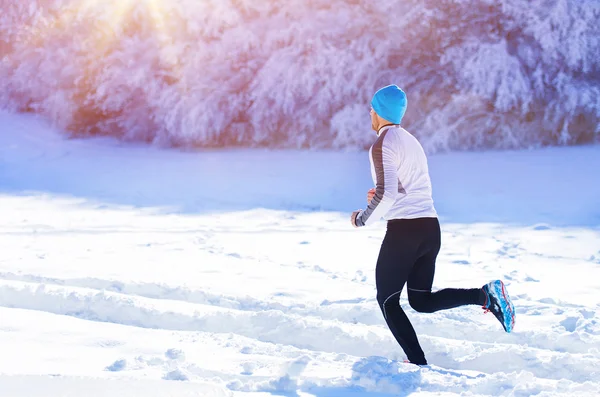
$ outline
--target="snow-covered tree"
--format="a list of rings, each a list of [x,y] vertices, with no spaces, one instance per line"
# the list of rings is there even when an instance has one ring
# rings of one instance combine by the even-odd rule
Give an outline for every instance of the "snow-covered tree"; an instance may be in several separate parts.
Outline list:
[[[593,142],[600,140],[600,0],[383,0],[375,2],[364,0],[0,0],[0,106],[19,111],[42,113],[60,127],[79,135],[104,134],[165,145],[205,146],[342,147],[366,147],[373,138],[369,131],[369,101],[376,88],[395,82],[408,93],[409,106],[404,125],[422,140],[429,151],[493,147],[500,148]]]

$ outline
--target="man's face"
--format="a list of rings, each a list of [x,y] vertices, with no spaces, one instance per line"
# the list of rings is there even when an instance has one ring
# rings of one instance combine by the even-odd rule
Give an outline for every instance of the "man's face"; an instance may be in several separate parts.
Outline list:
[[[376,133],[378,130],[378,120],[377,115],[373,108],[370,109],[370,113],[371,119],[372,128]]]

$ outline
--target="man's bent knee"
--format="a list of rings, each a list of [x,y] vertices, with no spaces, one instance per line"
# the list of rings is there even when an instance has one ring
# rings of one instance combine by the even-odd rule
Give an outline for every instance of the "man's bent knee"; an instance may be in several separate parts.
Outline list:
[[[422,313],[432,313],[433,311],[429,299],[432,293],[428,291],[423,291],[411,290],[409,293],[409,303],[412,308],[416,311]]]

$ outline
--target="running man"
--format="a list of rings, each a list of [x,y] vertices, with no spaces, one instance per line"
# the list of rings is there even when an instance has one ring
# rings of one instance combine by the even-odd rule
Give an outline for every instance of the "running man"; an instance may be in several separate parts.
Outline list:
[[[373,130],[377,133],[377,138],[370,150],[371,174],[376,187],[367,193],[368,208],[351,213],[351,222],[355,228],[372,224],[383,217],[387,222],[387,231],[381,246],[376,266],[377,300],[389,329],[406,354],[408,361],[417,365],[427,365],[427,361],[411,323],[400,305],[400,294],[407,283],[409,305],[418,312],[427,313],[468,305],[481,305],[486,311],[492,311],[507,333],[513,330],[515,318],[514,308],[502,280],[498,280],[488,283],[481,288],[463,289],[450,288],[432,292],[436,258],[440,249],[441,241],[440,226],[432,197],[432,189],[426,156],[422,147],[416,138],[400,126],[407,107],[406,94],[396,84],[381,88],[376,92],[371,102],[371,121]]]

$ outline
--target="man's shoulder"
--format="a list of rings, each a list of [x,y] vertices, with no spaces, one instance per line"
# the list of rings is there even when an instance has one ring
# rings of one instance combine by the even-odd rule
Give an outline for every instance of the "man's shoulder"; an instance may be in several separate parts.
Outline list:
[[[375,144],[379,144],[388,148],[398,148],[402,143],[403,138],[401,137],[407,132],[397,125],[392,127],[388,128],[380,134]]]
[[[407,145],[409,146],[413,145],[415,146],[422,147],[421,143],[416,136],[415,136],[405,129],[401,127],[399,127],[396,133],[399,140],[403,141],[403,145]]]

